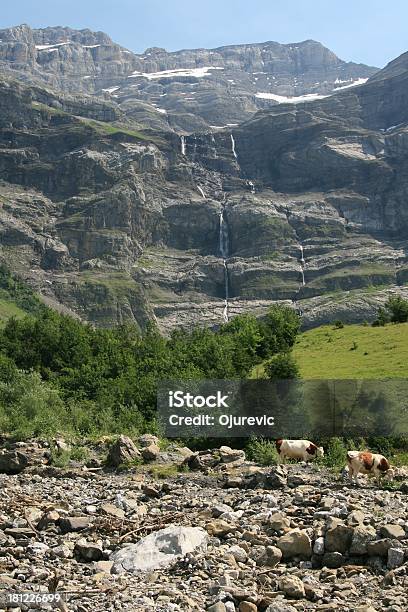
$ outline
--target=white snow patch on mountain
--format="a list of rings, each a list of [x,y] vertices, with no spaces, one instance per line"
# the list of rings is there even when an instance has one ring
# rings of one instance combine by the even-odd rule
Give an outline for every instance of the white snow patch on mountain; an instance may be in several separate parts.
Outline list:
[[[143,77],[149,80],[163,78],[187,77],[192,76],[197,78],[201,78],[209,75],[209,70],[223,70],[223,67],[219,67],[203,66],[205,67],[186,69],[178,69],[168,70],[150,73],[141,73],[136,71],[127,78],[134,78]]]
[[[364,84],[368,81],[368,78],[360,78],[350,83],[350,84],[339,87],[335,87],[334,90],[335,91],[343,90],[352,87]],[[343,82],[341,81],[336,81],[339,82]]]
[[[66,41],[66,42],[44,45],[36,45],[35,47],[38,51],[42,51],[57,50],[57,47],[63,46],[68,44],[72,44],[72,41]]]
[[[288,97],[270,93],[263,92],[259,92],[254,95],[258,98],[263,99],[273,100],[279,103],[290,103],[294,104],[322,99],[329,96],[314,93],[310,94],[306,94],[302,96],[298,96]]]

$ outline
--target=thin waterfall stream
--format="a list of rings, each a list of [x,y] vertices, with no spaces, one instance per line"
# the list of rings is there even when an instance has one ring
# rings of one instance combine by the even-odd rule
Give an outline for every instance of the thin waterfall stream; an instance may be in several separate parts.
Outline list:
[[[304,250],[302,245],[300,245],[300,258],[301,270],[302,282],[302,286],[305,286],[305,276],[304,271],[305,267]]]
[[[229,239],[228,224],[225,215],[225,203],[224,201],[219,217],[219,251],[223,260],[224,276],[224,299],[223,320],[226,324],[229,320],[229,278],[227,262],[229,255]]]
[[[181,135],[180,138],[181,154],[184,156],[186,156],[186,145],[185,136],[183,135]]]

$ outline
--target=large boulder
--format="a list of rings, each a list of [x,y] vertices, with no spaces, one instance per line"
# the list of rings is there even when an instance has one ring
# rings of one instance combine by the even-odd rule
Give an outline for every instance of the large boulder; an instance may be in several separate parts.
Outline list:
[[[152,434],[143,434],[143,435],[139,437],[138,442],[141,448],[149,447],[152,444],[159,446],[159,438],[156,436]]]
[[[373,541],[376,537],[376,532],[374,528],[370,526],[359,526],[354,529],[350,549],[350,555],[363,555],[367,554],[367,546],[369,542]]]
[[[117,467],[125,463],[129,462],[142,456],[131,439],[127,436],[121,435],[115,443],[110,447],[108,455],[108,464],[113,467]]]
[[[282,557],[282,551],[278,548],[274,546],[253,546],[251,550],[251,558],[255,561],[258,566],[265,566],[274,567],[281,561]]]
[[[156,460],[159,456],[160,454],[160,450],[159,446],[155,443],[152,443],[142,448],[141,453],[142,456],[145,461],[152,461]]]
[[[350,546],[352,540],[353,534],[353,528],[340,523],[327,530],[325,536],[325,550],[328,552],[336,552],[345,553]]]
[[[380,535],[384,538],[392,538],[400,540],[407,538],[405,531],[401,525],[397,524],[384,524],[380,529]]]
[[[366,547],[367,549],[367,554],[370,556],[374,556],[383,557],[387,556],[389,550],[393,545],[394,540],[389,538],[384,538],[372,541],[367,543]]]
[[[282,489],[286,487],[287,483],[287,474],[285,470],[281,465],[271,467],[268,471],[266,471],[259,469],[249,475],[245,480],[245,487],[254,489],[258,488],[267,489]]]
[[[174,525],[159,530],[141,539],[138,543],[129,545],[114,553],[111,558],[113,562],[112,573],[134,572],[145,572],[169,566],[188,553],[206,550],[208,535],[203,529],[195,527],[186,527]]]
[[[27,456],[23,453],[19,451],[12,451],[2,450],[0,453],[0,473],[11,474],[17,474],[21,472],[26,468],[28,464],[28,460]]]
[[[236,463],[237,465],[243,463],[245,460],[245,451],[237,449],[233,449],[227,446],[221,446],[219,449],[220,458],[222,463]]]
[[[299,529],[295,529],[279,538],[277,542],[277,546],[282,552],[284,558],[290,558],[297,557],[310,558],[312,554],[312,550],[311,541],[308,535],[305,531]]]

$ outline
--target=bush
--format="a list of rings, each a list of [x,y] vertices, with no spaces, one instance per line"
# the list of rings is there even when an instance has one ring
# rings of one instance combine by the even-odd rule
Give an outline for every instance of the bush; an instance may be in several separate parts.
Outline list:
[[[347,450],[349,450],[342,439],[337,437],[335,437],[330,439],[325,451],[324,457],[322,458],[321,463],[327,467],[339,471],[343,469],[346,464],[347,460]]]
[[[404,299],[400,296],[395,296],[389,298],[385,305],[385,309],[388,311],[391,322],[398,323],[403,323],[408,321],[408,301]]]
[[[276,447],[275,442],[270,440],[252,438],[248,443],[246,447],[246,453],[248,458],[256,463],[264,466],[275,465],[279,463],[279,456]]]
[[[265,365],[265,373],[268,379],[273,380],[286,380],[299,378],[299,368],[291,353],[281,353],[272,357]]]
[[[390,317],[389,316],[384,309],[380,307],[378,310],[378,315],[377,317],[372,324],[373,327],[377,327],[384,326],[390,321]]]
[[[88,448],[84,446],[74,446],[70,452],[70,458],[71,460],[83,463],[87,463],[89,461],[90,457],[90,452]]]
[[[334,328],[337,329],[342,329],[344,328],[344,324],[341,320],[338,320],[334,321]]]
[[[261,338],[258,351],[261,358],[267,358],[277,353],[284,352],[288,352],[293,346],[300,328],[301,319],[292,308],[286,306],[274,305],[269,310],[264,319],[259,322],[259,330],[261,334]]]

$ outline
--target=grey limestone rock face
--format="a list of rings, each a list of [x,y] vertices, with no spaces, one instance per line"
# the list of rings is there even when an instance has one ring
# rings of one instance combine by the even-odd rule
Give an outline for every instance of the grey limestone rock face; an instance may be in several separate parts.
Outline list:
[[[132,321],[141,329],[154,320],[165,334],[175,327],[218,326],[224,321],[227,279],[229,317],[248,312],[262,317],[272,303],[288,304],[302,313],[304,328],[339,319],[352,323],[371,319],[391,294],[407,295],[408,266],[406,240],[408,225],[406,155],[408,148],[408,62],[406,53],[381,71],[342,61],[320,44],[309,40],[294,46],[269,43],[170,53],[155,47],[138,56],[114,44],[106,34],[58,27],[35,30],[22,26],[0,31],[0,173],[0,259],[32,286],[47,304],[103,327]],[[282,104],[269,96],[301,96],[312,93],[328,97]],[[228,246],[222,257],[220,241],[221,210]],[[367,83],[336,91],[337,87],[352,85],[369,77]]]
[[[270,42],[230,46],[213,49],[193,49],[171,52],[158,48],[147,49],[143,54],[136,54],[114,43],[106,33],[59,27],[36,29],[24,25],[1,30],[0,67],[18,78],[44,84],[74,94],[80,92],[102,96],[115,101],[128,112],[152,126],[160,126],[185,132],[204,131],[211,126],[220,127],[239,123],[257,111],[277,103],[279,96],[299,97],[306,94],[326,95],[340,87],[371,76],[377,69],[372,67],[343,61],[319,42],[308,40],[292,45]]]

